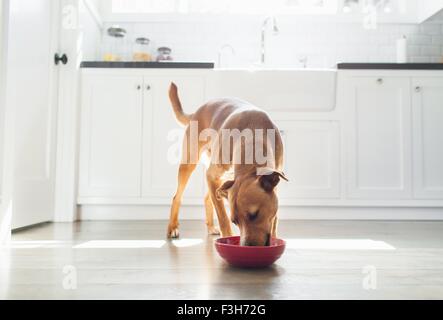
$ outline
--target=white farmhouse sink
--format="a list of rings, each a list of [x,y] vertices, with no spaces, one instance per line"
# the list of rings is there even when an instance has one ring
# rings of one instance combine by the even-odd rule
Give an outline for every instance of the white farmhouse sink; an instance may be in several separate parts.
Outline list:
[[[337,71],[332,69],[266,69],[215,69],[210,76],[212,79],[208,83],[206,90],[209,97],[214,98],[232,96],[249,101],[262,108],[269,111],[296,111],[305,112],[330,111],[335,108],[336,86],[336,79]]]

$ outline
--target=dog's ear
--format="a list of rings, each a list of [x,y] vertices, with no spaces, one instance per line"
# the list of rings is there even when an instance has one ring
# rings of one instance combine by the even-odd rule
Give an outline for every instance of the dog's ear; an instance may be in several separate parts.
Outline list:
[[[226,181],[217,191],[217,198],[220,199],[224,198],[228,198],[228,190],[234,185],[235,181],[233,180],[228,180],[230,181]]]
[[[260,184],[263,189],[267,192],[272,192],[279,183],[281,178],[282,179],[286,181],[289,181],[283,172],[269,168],[257,168],[257,175],[260,176],[259,179]]]

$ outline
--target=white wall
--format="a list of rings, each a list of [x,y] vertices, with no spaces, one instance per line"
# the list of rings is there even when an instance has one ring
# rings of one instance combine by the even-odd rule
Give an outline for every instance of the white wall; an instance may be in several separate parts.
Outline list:
[[[280,34],[274,37],[269,37],[269,54],[272,64],[279,67],[296,67],[300,65],[298,61],[301,56],[309,56],[308,67],[332,67],[338,62],[394,62],[396,55],[395,41],[404,34],[409,37],[409,57],[411,62],[440,62],[443,55],[443,13],[441,12],[421,25],[413,24],[380,24],[376,30],[367,30],[363,28],[362,23],[342,23],[321,21],[317,22],[299,21],[297,17],[289,18],[288,16],[279,20]],[[197,23],[191,21],[181,20],[169,22],[136,22],[114,21],[128,30],[128,42],[133,43],[134,38],[138,36],[145,36],[153,40],[155,47],[164,45],[172,47],[175,59],[182,61],[217,61],[218,50],[225,43],[232,45],[236,50],[235,66],[246,66],[259,60],[261,19],[250,17],[246,18],[231,16],[228,21],[224,20],[204,21]],[[96,52],[95,58],[100,59],[102,55],[99,49],[94,48]],[[107,22],[104,26],[108,27],[112,24]]]
[[[427,19],[431,16],[438,10],[440,10],[443,6],[443,0],[424,0],[419,2],[418,14],[419,18],[419,22],[421,22]]]
[[[101,39],[102,27],[102,23],[100,15],[100,11],[101,5],[100,0],[80,0],[79,3],[79,19],[80,29],[82,33],[82,49],[83,60],[94,60],[98,54],[98,48],[97,44]]]
[[[241,15],[245,17],[260,15],[288,15],[294,19],[317,20],[325,20],[339,22],[360,22],[367,13],[363,12],[366,4],[372,2],[360,0],[358,4],[351,4],[351,13],[345,13],[342,9],[346,0],[327,0],[323,9],[312,9],[304,8],[303,1],[293,0],[286,1],[254,0],[225,0],[221,1],[193,0],[168,0],[162,1],[116,0],[120,3],[114,13],[112,9],[112,0],[95,0],[100,2],[101,8],[105,21],[156,21],[168,19],[206,19],[211,20],[221,15]],[[423,2],[442,1],[440,0],[387,0],[390,10],[387,14],[382,7],[382,1],[377,0],[379,4],[377,10],[379,14],[377,18],[380,22],[397,23],[418,23],[418,5]],[[297,7],[297,1],[301,6]],[[176,13],[186,13],[184,15]]]

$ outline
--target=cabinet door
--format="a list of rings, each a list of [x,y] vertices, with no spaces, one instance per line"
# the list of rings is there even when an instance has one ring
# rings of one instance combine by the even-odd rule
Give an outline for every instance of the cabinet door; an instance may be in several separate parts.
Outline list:
[[[323,199],[338,198],[340,195],[340,186],[339,182],[340,170],[340,165],[339,156],[340,152],[339,139],[339,126],[337,122],[329,121],[279,121],[277,124],[282,133],[282,136],[285,148],[285,166],[284,171],[290,181],[288,183],[282,182],[279,186],[279,196],[283,201],[289,204],[295,199]]]
[[[443,77],[441,78],[416,78],[412,80],[413,100],[413,134],[414,148],[413,152],[414,156],[414,193],[416,198],[443,199]]]
[[[136,197],[141,195],[141,161],[142,139],[142,90],[143,78],[134,76],[86,76],[83,85],[81,135],[79,197]]]
[[[345,109],[347,133],[347,146],[348,194],[349,198],[376,199],[393,199],[410,198],[412,194],[411,179],[412,174],[411,161],[411,101],[409,78],[398,78],[354,77],[348,82],[345,91],[347,89]]]
[[[172,80],[178,86],[181,102],[186,113],[192,113],[205,103],[204,84],[204,78],[197,76],[154,76],[144,78],[144,117],[143,172],[142,193],[144,197],[159,199],[159,203],[169,203],[176,190],[177,184],[178,166],[181,154],[182,140],[184,129],[176,120],[168,96],[169,87]],[[204,180],[203,169],[200,165],[191,177],[184,195],[184,203],[193,199],[202,203],[204,194]]]

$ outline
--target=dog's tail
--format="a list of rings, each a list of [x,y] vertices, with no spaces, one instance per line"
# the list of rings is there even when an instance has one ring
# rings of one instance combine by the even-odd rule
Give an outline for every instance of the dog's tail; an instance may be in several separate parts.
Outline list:
[[[185,126],[189,125],[191,119],[191,115],[186,114],[183,110],[178,94],[178,89],[175,83],[171,83],[169,91],[169,96],[177,121]]]

